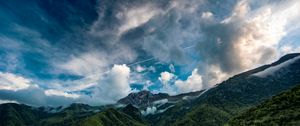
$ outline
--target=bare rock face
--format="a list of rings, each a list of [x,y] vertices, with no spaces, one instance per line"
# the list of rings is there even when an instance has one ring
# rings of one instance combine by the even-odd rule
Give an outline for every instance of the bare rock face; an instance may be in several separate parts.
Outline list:
[[[138,107],[143,107],[148,106],[153,103],[152,102],[170,97],[168,94],[164,93],[153,94],[149,91],[144,90],[136,93],[131,93],[126,97],[119,100],[118,103],[123,104],[131,104]]]

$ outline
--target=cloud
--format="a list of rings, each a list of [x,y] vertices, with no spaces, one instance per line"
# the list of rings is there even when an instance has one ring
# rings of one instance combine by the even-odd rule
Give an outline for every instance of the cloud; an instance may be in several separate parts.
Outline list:
[[[128,95],[132,91],[130,87],[130,68],[124,64],[122,65],[117,65],[115,64],[110,70],[106,71],[99,76],[99,74],[98,74],[94,77],[89,78],[89,76],[86,76],[87,78],[77,80],[69,82],[71,84],[65,85],[59,88],[49,89],[45,90],[45,94],[49,96],[61,96],[67,98],[73,99],[73,101],[87,103],[93,105],[97,105],[110,104],[114,103],[118,100]],[[91,93],[86,94],[80,92],[84,91],[83,92],[87,91]],[[60,83],[58,87],[62,85]],[[61,83],[65,83],[67,82],[63,82]]]
[[[158,90],[161,92],[167,93],[171,95],[173,95],[177,94],[177,93],[174,86],[172,85],[177,76],[172,73],[170,73],[166,71],[165,71],[161,73],[160,72],[160,77],[157,79],[161,82],[162,86],[161,84],[162,87]]]
[[[35,84],[29,79],[12,73],[6,73],[0,72],[0,100],[4,102],[9,101],[9,102],[13,101],[14,102],[32,105],[38,106],[45,105],[56,105],[54,106],[60,105],[64,105],[69,104],[73,102],[74,102],[75,95],[77,99],[78,95],[65,93],[61,91],[56,91],[51,89],[47,90],[46,91]]]
[[[108,65],[107,60],[103,59],[106,57],[102,56],[100,55],[102,54],[95,52],[87,52],[89,53],[84,53],[79,56],[72,56],[67,62],[60,64],[57,65],[58,67],[71,73],[74,74],[83,76],[88,75],[100,73],[104,71],[107,66]]]
[[[127,10],[126,9],[121,11],[116,14],[118,15],[116,15],[119,20],[123,20],[123,21],[122,25],[118,28],[119,32],[119,34],[123,34],[125,32],[131,29],[135,28],[144,24],[149,21],[152,17],[160,13],[160,12],[159,8],[157,8],[153,5],[149,4],[148,6],[147,4],[145,5],[140,7],[136,7],[130,8]]]
[[[198,74],[198,70],[196,69],[194,69],[192,73],[187,79],[188,80],[183,81],[181,80],[177,80],[175,81],[175,85],[177,88],[178,89],[178,93],[184,93],[198,91],[202,90],[203,87],[202,82],[202,76]]]
[[[203,12],[201,18],[204,19],[209,19],[213,17],[213,14],[211,12],[207,11],[208,12]]]
[[[8,100],[0,100],[0,104],[11,103],[17,103],[19,102]]]
[[[153,85],[154,83],[149,80],[146,80],[142,90],[149,90],[149,87]]]
[[[234,74],[229,74],[221,70],[220,66],[216,66],[216,65],[211,64],[205,67],[207,68],[205,70],[206,72],[202,74],[202,78],[203,88],[208,88],[213,86],[229,78],[229,77],[233,75]]]
[[[172,73],[176,72],[175,69],[174,65],[172,63],[171,65],[170,63],[169,68]]]
[[[120,63],[128,62],[134,60],[136,56],[135,55],[132,51],[131,51],[125,47],[120,48],[116,47],[115,49],[110,50],[110,52],[94,50],[94,49],[87,52],[83,52],[76,55],[72,55],[60,61],[54,61],[53,63],[56,68],[57,68],[56,73],[61,74],[61,73],[65,74],[69,74],[79,76],[82,78],[70,81],[61,81],[55,82],[54,80],[54,83],[61,83],[62,88],[64,88],[72,91],[81,90],[95,86],[99,81],[103,80],[113,64]]]
[[[217,71],[223,75],[227,75],[230,76],[239,72],[256,67],[256,66],[273,60],[278,57],[277,48],[282,38],[287,34],[288,30],[287,26],[292,22],[290,22],[299,16],[299,2],[288,2],[281,5],[274,4],[268,4],[264,6],[253,9],[248,1],[241,1],[237,3],[230,16],[221,21],[202,22],[202,29],[205,39],[198,44],[197,48],[199,51],[200,57],[203,59],[204,63],[201,68],[205,70],[204,74],[213,73]],[[206,77],[204,79],[219,79]],[[212,80],[204,80],[206,83]],[[219,81],[211,81],[215,83]]]
[[[142,72],[146,70],[145,68],[139,65],[136,66],[136,71],[138,72]]]
[[[142,110],[141,113],[145,116],[151,114],[152,115],[156,113],[157,109],[157,108],[153,106],[154,107],[147,107],[146,110]]]
[[[99,80],[97,84],[94,85],[91,94],[87,94],[75,92],[67,92],[68,89],[44,89],[38,86],[33,84],[27,79],[10,73],[6,74],[0,73],[0,80],[1,84],[0,95],[0,99],[2,100],[17,101],[15,102],[38,106],[43,105],[51,105],[55,106],[60,105],[66,105],[74,102],[78,102],[87,103],[93,105],[97,105],[114,103],[118,100],[128,95],[132,91],[129,84],[130,74],[130,68],[125,65],[114,65],[111,69],[103,79]],[[78,91],[84,91],[83,89]]]
[[[163,63],[171,63],[176,65],[180,64],[181,65],[196,64],[194,47],[197,45],[198,41],[203,39],[202,24],[202,18],[206,18],[206,20],[214,20],[213,17],[222,17],[216,12],[208,10],[217,7],[227,8],[224,12],[230,10],[234,2],[231,2],[227,4],[214,4],[214,2],[210,2],[194,0],[187,2],[178,0],[169,2],[153,1],[144,3],[142,2],[134,2],[129,4],[128,1],[105,3],[108,1],[104,1],[99,6],[99,16],[90,29],[90,33],[109,42],[104,44],[118,46],[115,44],[130,45],[129,49],[135,50],[137,57],[146,57],[143,55],[148,55],[153,56],[153,59]],[[190,72],[195,67],[188,67]],[[206,10],[202,9],[202,6],[207,6]],[[110,21],[107,25],[104,23]],[[105,14],[109,12],[109,16]],[[103,6],[107,4],[109,6]]]
[[[179,1],[173,1],[162,9],[160,14],[153,17],[148,22],[141,26],[135,28],[141,37],[132,37],[129,41],[138,41],[137,45],[141,46],[141,48],[156,59],[164,63],[168,63],[173,62],[178,65],[186,63],[193,64],[194,60],[189,60],[196,54],[193,54],[193,48],[189,48],[186,52],[185,47],[195,47],[192,45],[197,45],[195,49],[198,53],[201,60],[199,67],[199,72],[203,77],[203,84],[205,88],[220,82],[229,77],[237,73],[271,61],[278,57],[277,47],[282,38],[290,31],[286,27],[298,17],[297,8],[299,2],[295,1],[287,2],[283,2],[279,4],[275,4],[270,2],[257,2],[255,8],[252,2],[244,1],[229,1],[224,4],[220,4],[220,1],[213,2],[205,1],[193,1],[189,2]],[[223,13],[213,10],[216,8],[224,8]],[[208,9],[201,9],[202,6],[206,6]],[[188,52],[192,52],[190,55]]]
[[[279,70],[291,65],[291,64],[296,63],[294,62],[300,59],[300,56],[296,56],[298,57],[295,57],[289,60],[275,66],[272,66],[264,70],[257,73],[253,74],[253,76],[257,76],[263,78],[270,76],[272,76],[276,75],[276,72],[277,74]]]
[[[57,62],[57,60],[54,64],[58,69],[56,70],[58,74],[65,73],[73,75],[80,76],[82,77],[79,79],[68,81],[54,81],[50,82],[49,86],[55,86],[52,88],[60,88],[61,90],[72,91],[79,91],[96,85],[98,81],[102,79],[102,77],[108,69],[109,65],[109,61],[105,59],[106,58],[100,54],[102,53],[93,52],[89,52],[87,53],[83,53],[78,56],[72,56],[69,58],[65,58],[66,62],[61,62],[63,61]]]
[[[65,103],[72,101],[83,102],[94,104],[112,103],[118,98],[130,92],[129,83],[136,83],[143,84],[145,89],[174,93],[191,91],[190,87],[207,88],[221,82],[231,76],[240,72],[271,61],[286,53],[299,51],[297,36],[300,24],[299,7],[299,0],[281,1],[266,1],[254,0],[250,1],[226,0],[191,0],[187,1],[177,0],[168,1],[154,0],[118,0],[114,1],[108,0],[100,0],[97,4],[86,2],[82,5],[91,8],[86,10],[78,9],[76,4],[52,3],[83,11],[72,13],[76,18],[58,20],[55,13],[44,11],[43,4],[34,5],[37,13],[28,18],[20,23],[18,20],[25,15],[31,13],[32,9],[19,8],[23,12],[17,15],[10,13],[11,9],[3,8],[0,12],[5,22],[0,24],[4,28],[0,30],[0,59],[1,83],[0,89],[11,95],[13,99],[5,99],[32,103],[29,99],[23,100],[15,95],[33,91],[32,96],[38,99],[35,104],[47,104],[42,98],[54,102],[56,98],[61,100],[52,104]],[[186,80],[175,80],[184,76],[192,71],[192,75]],[[69,8],[62,13],[68,18]],[[14,2],[8,2],[7,5],[14,5]],[[163,64],[163,68],[156,64]],[[31,21],[35,16],[37,20]],[[116,64],[129,64],[127,65],[114,65]],[[164,72],[169,68],[170,72]],[[197,84],[193,80],[199,80]],[[128,67],[133,68],[132,72]],[[116,95],[110,94],[117,92]]]
[[[290,53],[300,52],[300,47],[297,47],[289,45],[285,45],[281,47],[280,48],[281,55],[289,54]]]
[[[8,71],[12,71],[17,69],[18,68],[22,67],[23,64],[18,60],[20,56],[19,50],[20,52],[22,49],[22,44],[18,42],[18,40],[10,38],[0,35],[0,46],[1,50],[0,53],[3,52],[11,52],[9,53],[5,53],[1,55],[0,54],[0,58],[3,60],[0,63],[0,68],[4,69]]]
[[[0,72],[0,89],[7,90],[11,90],[15,91],[28,88],[29,86],[33,86],[33,83],[32,85],[31,80],[27,79],[17,75],[10,73],[6,73]]]
[[[159,78],[158,79],[164,84],[166,84],[175,77],[175,75],[166,71],[161,73]]]
[[[74,98],[75,99],[80,97],[80,95],[76,94],[67,93],[63,91],[56,90],[52,89],[47,89],[49,90],[45,90],[45,94],[48,96],[63,96],[69,98]]]
[[[103,80],[98,84],[93,96],[95,100],[96,99],[107,103],[113,103],[122,98],[128,95],[131,91],[131,89],[129,83],[130,72],[130,68],[124,64],[122,65],[114,65],[107,75],[106,79]]]
[[[32,86],[28,88],[15,91],[11,90],[0,90],[0,99],[3,100],[15,101],[19,103],[32,105],[35,106],[43,106],[45,105],[52,106],[67,105],[72,103],[76,101],[72,98],[68,98],[63,96],[59,96],[55,95],[51,96],[46,95],[43,89],[40,88],[35,86]]]

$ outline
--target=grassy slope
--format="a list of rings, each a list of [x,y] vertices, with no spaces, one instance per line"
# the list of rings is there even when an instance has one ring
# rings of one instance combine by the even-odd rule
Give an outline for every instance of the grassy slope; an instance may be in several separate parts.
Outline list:
[[[79,112],[74,113],[73,111],[67,111],[60,113],[58,113],[55,115],[40,121],[39,125],[48,126],[140,126],[145,125],[140,122],[136,120],[132,117],[124,113],[111,108],[104,111],[97,113],[90,113],[92,112],[84,113],[77,113]]]
[[[242,112],[247,109],[255,105],[257,105],[262,101],[270,97],[274,94],[276,94],[280,91],[288,87],[283,88],[275,87],[272,89],[266,89],[264,85],[263,86],[264,82],[257,78],[247,79],[239,79],[235,78],[229,80],[218,86],[214,89],[212,89],[199,98],[198,101],[194,101],[194,102],[190,109],[186,111],[182,111],[181,105],[178,105],[170,109],[162,115],[163,118],[159,120],[156,124],[163,125],[222,125],[226,123],[230,119],[237,114]],[[274,90],[270,92],[269,90]],[[173,114],[178,113],[180,114]]]
[[[10,104],[4,104],[0,105],[0,125],[3,126],[25,126],[32,125],[38,120],[47,116],[48,116],[47,113],[44,113],[37,110],[35,110],[28,106],[24,105],[20,105],[12,103],[8,103]]]
[[[181,111],[180,107],[176,107],[172,108],[166,112],[161,116],[169,118],[163,118],[159,120],[155,124],[172,125],[200,125],[211,126],[215,125],[217,126],[226,124],[230,119],[254,106],[258,105],[264,101],[281,92],[290,89],[300,82],[300,61],[295,62],[282,70],[280,76],[270,76],[266,78],[262,78],[251,76],[252,74],[265,69],[273,65],[277,65],[285,61],[285,57],[291,58],[287,55],[279,60],[280,61],[275,62],[270,65],[266,65],[237,75],[223,82],[214,88],[208,91],[200,97],[198,99],[189,111]],[[182,113],[181,116],[174,115],[171,113]],[[298,54],[291,56],[294,57],[300,55]]]
[[[296,125],[300,126],[300,86],[297,86],[291,90],[280,94],[267,101],[256,107],[252,108],[231,120],[229,123],[231,125]]]
[[[26,105],[10,103],[8,104],[4,104],[0,105],[0,126],[143,126],[142,120],[136,120],[140,118],[134,115],[130,115],[123,113],[125,112],[120,111],[110,108],[98,113],[92,112],[84,112],[83,110],[85,106],[75,106],[68,108],[61,112],[53,114],[50,114],[31,107]]]
[[[146,125],[142,123],[135,120],[131,117],[126,114],[125,114],[114,109],[109,109],[105,111],[104,111],[90,117],[84,119],[80,121],[79,120],[79,125],[82,126],[142,126]]]

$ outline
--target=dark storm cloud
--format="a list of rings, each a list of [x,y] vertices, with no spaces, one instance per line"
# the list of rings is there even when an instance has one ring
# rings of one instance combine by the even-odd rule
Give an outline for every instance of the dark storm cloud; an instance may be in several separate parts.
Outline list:
[[[126,43],[130,44],[135,49],[139,50],[139,53],[144,51],[146,55],[152,56],[160,61],[167,63],[174,62],[180,65],[189,63],[194,61],[188,54],[187,56],[186,52],[185,47],[189,47],[196,46],[199,41],[203,40],[206,34],[202,30],[201,25],[206,21],[202,21],[201,17],[204,12],[211,11],[214,15],[214,20],[221,21],[224,17],[229,16],[232,9],[236,3],[234,0],[220,1],[190,0],[192,1],[172,1],[166,2],[164,6],[154,6],[153,11],[157,11],[157,14],[152,17],[149,21],[143,24],[138,27],[131,29],[123,34],[120,41],[122,43]],[[145,3],[137,6],[145,7],[149,4],[151,5],[155,5],[155,1],[150,1],[149,3]]]
[[[300,4],[295,1],[275,3],[246,1],[241,1],[237,3],[229,16],[220,21],[213,20],[214,15],[206,22],[209,19],[204,20],[201,28],[205,38],[196,45],[201,58],[204,62],[201,67],[205,72],[203,73],[204,79],[204,83],[215,83],[219,82],[211,80],[219,80],[222,76],[227,77],[237,73],[260,65],[275,59],[278,55],[277,47],[279,43],[288,30],[285,29],[290,23],[284,20],[297,20],[298,15],[295,9],[287,9],[287,6],[297,7]],[[253,7],[254,2],[256,4],[261,3],[260,6]],[[277,10],[282,7],[281,11]],[[279,17],[283,20],[278,20]]]
[[[239,70],[241,69],[241,65],[238,57],[239,53],[234,49],[235,41],[240,35],[241,31],[242,30],[238,28],[241,27],[240,21],[235,22],[227,24],[218,23],[214,24],[205,24],[207,25],[202,27],[204,35],[204,40],[197,45],[198,46],[200,55],[206,62],[211,63],[219,64],[221,69],[225,72],[229,73],[234,71],[235,70]]]

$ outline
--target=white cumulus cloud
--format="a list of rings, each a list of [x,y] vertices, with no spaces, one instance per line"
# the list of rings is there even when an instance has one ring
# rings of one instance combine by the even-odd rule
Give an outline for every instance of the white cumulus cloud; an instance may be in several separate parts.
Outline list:
[[[167,84],[169,81],[175,77],[175,75],[166,71],[164,73],[163,71],[160,75],[159,79],[163,84]]]
[[[95,93],[93,97],[101,101],[108,103],[113,103],[122,98],[128,95],[131,91],[130,84],[129,85],[130,77],[130,68],[124,64],[122,65],[114,65],[107,75],[106,79],[103,80],[99,82],[95,91]]]
[[[190,92],[197,91],[201,90],[203,86],[202,85],[202,76],[198,74],[198,70],[196,69],[194,69],[192,73],[187,79],[188,80],[182,81],[184,80],[179,80],[175,81],[175,85],[177,88],[179,93],[185,93]]]

